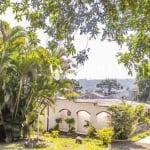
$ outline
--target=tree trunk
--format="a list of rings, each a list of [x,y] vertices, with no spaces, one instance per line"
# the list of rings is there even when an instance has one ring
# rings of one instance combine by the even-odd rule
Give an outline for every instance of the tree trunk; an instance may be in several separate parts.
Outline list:
[[[0,142],[4,142],[6,137],[6,132],[5,134],[4,126],[2,125],[0,125]]]

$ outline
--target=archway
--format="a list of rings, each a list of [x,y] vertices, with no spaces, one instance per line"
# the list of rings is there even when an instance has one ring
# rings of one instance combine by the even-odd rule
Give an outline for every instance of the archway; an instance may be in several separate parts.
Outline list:
[[[61,131],[68,131],[68,126],[65,121],[65,119],[71,116],[71,111],[67,109],[63,109],[59,111],[60,115],[60,119],[61,117],[63,119],[62,124],[61,122],[59,127]]]
[[[84,127],[86,123],[86,121],[89,121],[90,122],[91,115],[89,115],[91,114],[86,111],[82,110],[80,111],[78,111],[77,114],[77,132],[85,134],[83,133],[86,133],[86,128]]]
[[[101,112],[96,115],[97,119],[97,128],[99,128],[108,127],[110,123],[110,114],[107,112]]]

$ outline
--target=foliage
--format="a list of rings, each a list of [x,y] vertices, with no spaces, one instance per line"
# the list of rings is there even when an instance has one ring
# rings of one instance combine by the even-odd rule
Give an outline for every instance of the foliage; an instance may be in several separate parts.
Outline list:
[[[96,128],[95,130],[94,126],[90,125],[91,126],[86,127],[87,135],[90,139],[91,138],[95,137],[96,133]]]
[[[126,102],[122,101],[123,102],[118,105],[113,105],[109,107],[109,109],[111,113],[111,126],[113,127],[114,133],[114,138],[119,139],[128,139],[128,138],[134,131],[137,123],[139,119],[144,118],[145,112],[145,106],[140,104],[135,106],[130,105],[132,104],[127,104]]]
[[[50,143],[49,147],[41,148],[37,148],[40,150],[92,150],[90,149],[95,150],[104,150],[107,148],[101,144],[103,143],[100,143],[100,140],[96,139],[84,139],[83,137],[83,141],[82,145],[80,144],[76,144],[74,139],[70,138],[59,138],[45,137],[44,135],[43,140],[46,141],[50,141]],[[0,147],[0,149],[5,149],[3,150],[10,148],[8,149],[23,150],[25,149],[23,144],[21,143],[23,142],[14,142],[16,143],[7,144],[9,143],[5,144],[1,144]]]
[[[105,145],[104,147],[101,141],[100,143],[100,140],[96,139],[90,139],[82,138],[82,142],[83,140],[82,144],[76,144],[75,139],[71,138],[56,138],[58,139],[54,138],[50,137],[51,138],[46,138],[46,140],[51,141],[52,144],[51,145],[49,149],[52,150],[58,150],[63,149],[68,150],[66,149],[73,150],[84,150],[82,149],[88,150],[92,150],[90,149],[97,150],[102,150],[106,149]]]
[[[74,133],[75,129],[74,127],[75,121],[75,119],[73,118],[66,118],[65,121],[68,125],[68,133]]]
[[[59,131],[55,130],[54,129],[51,133],[51,136],[54,138],[58,138],[59,134]]]
[[[150,77],[148,77],[144,79],[140,79],[140,77],[137,81],[138,89],[137,97],[139,101],[149,101],[150,99]]]
[[[87,123],[83,126],[86,128],[88,138],[94,138],[96,135],[96,130],[94,126],[88,121],[86,120],[85,122]]]
[[[150,126],[150,117],[149,116],[145,116],[147,117],[144,117],[143,122],[146,123],[147,127],[148,130]]]
[[[38,39],[34,34],[36,29],[42,29],[49,36],[51,40],[49,40],[50,45],[58,47],[60,43],[63,44],[69,54],[74,54],[76,51],[73,42],[75,35],[76,31],[79,31],[80,34],[89,34],[90,38],[95,38],[100,33],[102,40],[107,39],[110,41],[115,40],[121,45],[125,42],[127,46],[129,51],[122,53],[118,53],[119,62],[124,64],[129,70],[130,75],[132,72],[132,68],[139,72],[141,72],[140,70],[141,66],[145,65],[149,67],[142,67],[142,71],[144,68],[144,75],[142,72],[142,75],[146,76],[150,74],[149,63],[149,34],[148,34],[150,30],[149,25],[150,19],[148,15],[150,6],[149,0],[137,0],[139,1],[129,0],[103,1],[103,0],[98,1],[90,0],[85,1],[81,0],[76,1],[72,0],[65,0],[57,1],[53,0],[49,1],[31,0],[18,1],[8,0],[6,1],[0,1],[0,14],[5,13],[8,8],[11,8],[16,20],[21,21],[25,18],[30,24],[29,30],[31,42],[35,44],[40,41]],[[85,49],[76,56],[76,60],[82,63],[83,61],[87,59],[86,51]],[[146,59],[147,63],[144,63]]]
[[[44,131],[43,136],[46,138],[50,137],[50,133],[49,132],[45,132]]]
[[[123,63],[125,67],[129,69],[129,74],[133,75],[132,74],[132,70],[134,69],[137,72],[140,77],[145,78],[150,77],[150,72],[149,51],[150,45],[147,43],[150,39],[150,37],[146,30],[139,30],[138,32],[133,35],[130,36],[127,40],[128,51],[127,51],[123,53],[119,52],[118,55],[117,55],[119,59],[119,63]]]
[[[117,82],[117,80],[111,79],[106,79],[104,80],[103,80],[99,83],[96,85],[99,89],[100,87],[101,92],[105,94],[106,95],[110,95],[116,92],[112,91],[113,90],[118,90],[123,88],[120,83]]]
[[[98,138],[102,141],[103,141],[103,144],[107,146],[109,146],[107,145],[111,142],[113,134],[113,130],[111,128],[107,127],[104,128],[100,129],[99,129],[96,134]]]
[[[84,88],[80,85],[79,81],[78,81],[74,79],[72,79],[73,86],[74,88],[77,93],[81,93],[82,88]]]
[[[45,48],[41,46],[35,46],[30,43],[29,36],[26,30],[19,26],[11,28],[8,23],[0,20],[0,83],[0,118],[6,134],[6,139],[9,141],[13,140],[13,138],[20,138],[21,134],[22,126],[25,130],[25,128],[31,126],[37,119],[37,114],[42,113],[46,106],[49,105],[51,106],[54,102],[57,95],[65,96],[69,93],[73,92],[72,84],[70,80],[66,78],[66,75],[71,68],[68,66],[72,65],[68,62],[68,58],[64,60],[63,49],[53,49]],[[65,68],[65,63],[70,69]],[[57,54],[59,50],[59,56]]]
[[[62,118],[56,118],[55,120],[56,124],[54,128],[55,130],[59,130],[59,124],[62,123],[63,119],[62,121]]]
[[[148,131],[145,131],[133,134],[129,139],[134,142],[135,142],[150,135],[150,130],[146,130]]]

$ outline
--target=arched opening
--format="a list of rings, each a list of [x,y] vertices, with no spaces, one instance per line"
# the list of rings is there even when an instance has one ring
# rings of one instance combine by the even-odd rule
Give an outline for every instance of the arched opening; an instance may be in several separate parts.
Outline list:
[[[86,132],[86,128],[84,127],[86,123],[86,121],[89,121],[90,122],[91,115],[86,111],[82,110],[80,111],[78,111],[77,114],[77,132],[85,134]]]
[[[107,112],[101,112],[97,114],[97,128],[99,128],[108,127],[110,123],[110,114]]]
[[[61,117],[63,121],[62,120],[62,124],[61,122],[59,127],[61,131],[68,131],[68,126],[65,121],[65,119],[70,117],[71,115],[71,111],[67,109],[63,109],[59,111],[60,115],[60,119]]]

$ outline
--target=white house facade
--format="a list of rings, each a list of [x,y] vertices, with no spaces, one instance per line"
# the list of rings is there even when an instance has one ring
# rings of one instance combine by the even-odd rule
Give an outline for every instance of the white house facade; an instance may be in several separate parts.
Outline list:
[[[59,99],[57,100],[56,100],[54,108],[48,108],[47,115],[46,114],[47,119],[46,126],[47,130],[52,128],[56,125],[56,121],[54,121],[58,118],[62,118],[63,119],[62,123],[60,123],[59,129],[62,131],[68,131],[68,126],[64,120],[67,118],[74,118],[75,122],[74,126],[75,128],[75,132],[78,133],[82,134],[86,134],[86,128],[83,126],[87,123],[85,122],[88,121],[97,129],[109,126],[110,120],[110,114],[107,108],[113,104],[118,104],[122,101],[121,100],[115,99],[79,99],[73,100]],[[136,104],[138,103],[131,101],[126,101],[129,103],[137,105]]]

